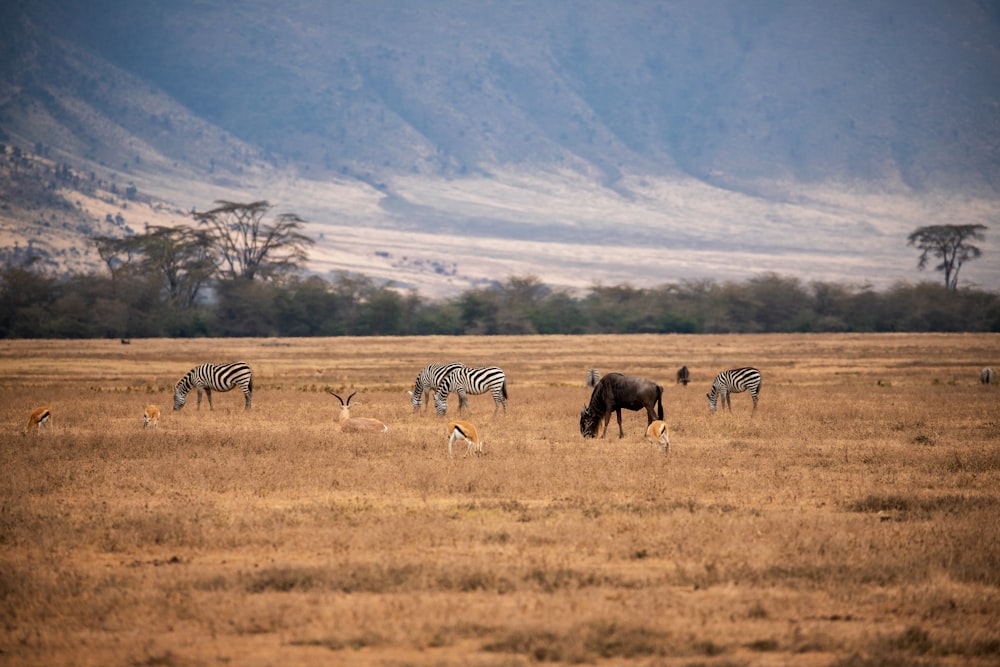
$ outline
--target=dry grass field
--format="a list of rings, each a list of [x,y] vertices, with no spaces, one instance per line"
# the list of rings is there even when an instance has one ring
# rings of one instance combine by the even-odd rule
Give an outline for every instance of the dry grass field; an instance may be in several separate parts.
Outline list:
[[[853,335],[269,339],[0,342],[0,665],[496,665],[564,664],[701,665],[995,665],[1000,663],[1000,388],[977,382],[981,366],[1000,368],[1000,335]],[[483,458],[448,458],[444,418],[412,412],[406,391],[426,363],[453,360],[504,367],[509,378],[510,414],[494,417],[490,396],[471,396],[472,416],[487,441]],[[583,440],[578,415],[589,394],[584,384],[588,367],[646,376],[662,384],[672,444],[668,454],[643,441],[644,415],[624,412],[625,439]],[[171,410],[173,384],[197,363],[241,359],[255,367],[254,409],[246,413],[240,392],[215,394],[215,408]],[[760,408],[752,420],[748,395],[733,396],[733,413],[709,414],[705,395],[716,372],[751,364],[763,371]],[[340,433],[337,402],[326,389],[358,392],[354,416],[377,417],[391,428],[385,435]],[[52,432],[21,435],[31,408],[51,404],[55,417]],[[142,429],[142,410],[150,402],[164,411],[156,429]],[[692,370],[691,386],[675,385],[674,372],[684,363]]]

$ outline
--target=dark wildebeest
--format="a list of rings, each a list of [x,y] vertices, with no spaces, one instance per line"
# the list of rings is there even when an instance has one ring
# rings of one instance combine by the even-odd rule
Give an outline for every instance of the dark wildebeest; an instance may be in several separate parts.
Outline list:
[[[616,412],[620,435],[623,438],[621,410],[626,409],[636,411],[645,408],[648,418],[647,425],[657,419],[663,420],[662,389],[658,384],[642,378],[615,373],[611,373],[600,379],[594,389],[589,404],[581,411],[580,426],[583,437],[595,437],[599,424],[603,418],[604,424],[603,439],[606,435],[612,412]],[[658,409],[654,413],[654,405]]]
[[[679,383],[685,386],[689,383],[690,377],[689,371],[686,365],[680,368],[677,372],[676,379],[676,383]]]

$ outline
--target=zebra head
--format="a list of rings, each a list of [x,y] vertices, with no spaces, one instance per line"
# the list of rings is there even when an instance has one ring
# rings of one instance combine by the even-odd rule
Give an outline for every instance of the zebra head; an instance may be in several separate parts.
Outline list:
[[[422,379],[422,375],[418,374],[416,378],[413,390],[409,392],[411,397],[411,401],[414,411],[419,411],[422,404],[422,397],[425,390]]]
[[[707,395],[709,407],[712,412],[717,412],[718,393],[715,386],[713,386],[711,391]]]
[[[184,406],[186,401],[186,397],[192,386],[186,381],[189,378],[185,377],[176,385],[174,397],[174,411],[181,410]]]

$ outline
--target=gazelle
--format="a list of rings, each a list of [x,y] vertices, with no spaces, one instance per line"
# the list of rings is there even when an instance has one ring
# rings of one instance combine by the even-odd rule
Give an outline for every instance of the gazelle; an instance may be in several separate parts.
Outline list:
[[[25,428],[22,435],[26,435],[34,426],[37,434],[44,426],[51,430],[53,424],[52,419],[52,409],[48,406],[43,406],[34,409],[30,414]]]
[[[669,430],[667,424],[661,420],[655,420],[648,425],[645,435],[645,438],[651,443],[660,445],[666,453],[669,451]]]
[[[155,405],[151,404],[146,406],[143,415],[143,429],[151,427],[155,429],[157,427],[160,414],[159,408]]]
[[[467,443],[468,447],[465,458],[472,452],[478,457],[482,457],[484,443],[476,427],[472,424],[466,421],[455,420],[448,423],[448,432],[450,435],[448,446],[449,457],[452,457],[452,449],[453,445],[456,440],[463,440]]]
[[[341,409],[339,417],[339,423],[342,432],[378,432],[383,433],[388,432],[388,426],[375,418],[351,417],[350,412],[350,400],[357,392],[350,393],[345,403],[344,399],[330,389],[326,389],[326,392],[336,397],[341,402]]]

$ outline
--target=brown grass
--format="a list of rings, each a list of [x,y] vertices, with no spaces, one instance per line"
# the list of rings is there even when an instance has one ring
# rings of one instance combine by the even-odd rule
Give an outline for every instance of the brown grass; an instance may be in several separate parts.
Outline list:
[[[803,335],[133,341],[127,348],[116,342],[9,341],[0,344],[0,665],[268,665],[272,664],[473,665],[580,664],[697,665],[804,664],[823,665],[998,664],[1000,650],[1000,392],[977,381],[980,367],[1000,364],[1000,335]],[[493,417],[490,397],[469,397],[486,444],[483,459],[447,458],[446,420],[412,412],[405,391],[426,362],[452,359],[504,366],[510,381],[510,415]],[[643,441],[644,416],[624,412],[625,439],[583,440],[578,427],[587,368],[644,375],[663,384],[671,453]],[[216,410],[171,412],[173,383],[198,362],[247,359],[256,369],[254,409],[245,413],[240,392],[216,395]],[[752,420],[748,395],[735,395],[733,414],[709,415],[705,393],[717,371],[750,363],[763,372],[760,408]],[[323,388],[358,391],[356,413],[389,423],[389,434],[342,434],[336,426],[339,407]],[[54,432],[21,436],[28,412],[41,403],[53,405]],[[142,430],[142,411],[151,402],[164,411],[157,430]],[[693,370],[690,387],[672,384],[681,363]]]

